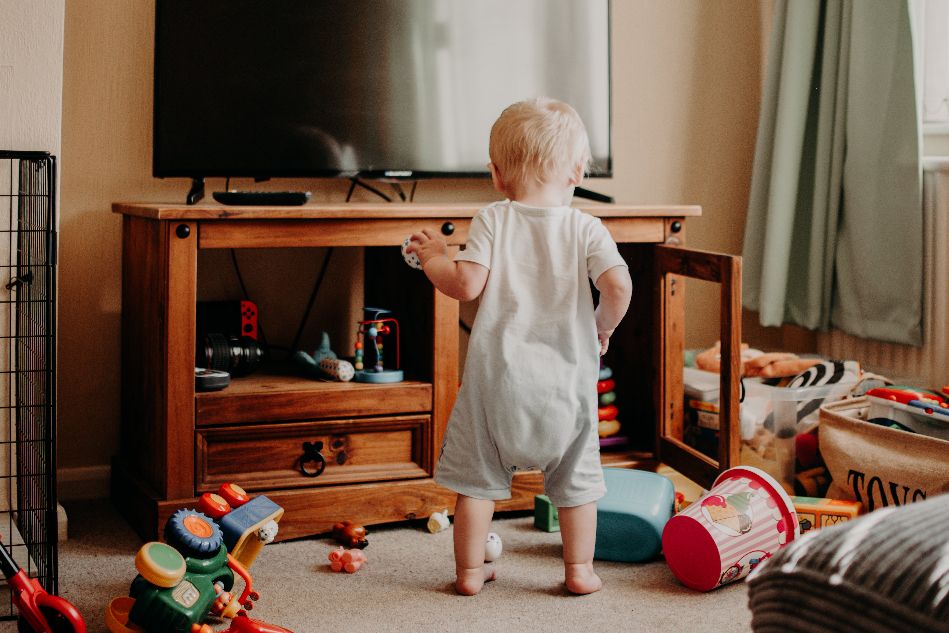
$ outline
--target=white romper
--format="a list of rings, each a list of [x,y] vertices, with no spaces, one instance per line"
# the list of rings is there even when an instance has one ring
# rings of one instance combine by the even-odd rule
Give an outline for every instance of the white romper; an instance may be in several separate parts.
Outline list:
[[[544,472],[545,490],[555,507],[572,507],[598,500],[605,492],[599,454],[596,383],[599,369],[599,350],[590,283],[611,267],[627,266],[610,234],[598,218],[569,207],[537,208],[506,200],[481,208],[471,224],[466,246],[454,259],[484,265],[489,271],[470,338],[462,382],[447,429],[435,475],[437,483],[474,499],[508,499],[514,471],[535,468]]]

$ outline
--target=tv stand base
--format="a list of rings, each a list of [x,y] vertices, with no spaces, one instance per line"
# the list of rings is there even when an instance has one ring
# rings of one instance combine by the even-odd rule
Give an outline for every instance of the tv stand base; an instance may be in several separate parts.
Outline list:
[[[574,191],[574,197],[582,198],[599,202],[610,203],[614,203],[615,199],[611,196],[597,192],[581,187],[576,187]]]

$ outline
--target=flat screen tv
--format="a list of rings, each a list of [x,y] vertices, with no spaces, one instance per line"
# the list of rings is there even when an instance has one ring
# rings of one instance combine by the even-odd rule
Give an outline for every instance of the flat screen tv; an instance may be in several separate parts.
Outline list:
[[[487,176],[489,128],[505,105],[542,94],[567,101],[577,109],[588,129],[594,159],[590,175],[611,176],[610,47],[610,0],[157,0],[156,29],[153,174],[158,177],[385,177],[408,178]]]

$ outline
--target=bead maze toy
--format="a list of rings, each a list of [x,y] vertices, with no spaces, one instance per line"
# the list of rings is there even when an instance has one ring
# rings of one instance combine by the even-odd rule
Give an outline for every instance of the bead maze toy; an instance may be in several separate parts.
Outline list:
[[[0,546],[0,569],[7,581],[11,594],[11,598],[18,614],[17,630],[23,633],[85,633],[87,629],[83,618],[74,605],[62,598],[48,593],[35,578],[31,578],[14,560],[4,547]]]
[[[366,319],[357,322],[358,330],[354,347],[355,358],[353,365],[355,369],[355,378],[356,382],[379,383],[387,383],[400,382],[404,379],[403,371],[399,368],[399,324],[395,318],[383,316],[392,312],[382,308],[364,307]],[[394,337],[396,350],[395,364],[396,368],[384,368],[384,362],[383,337],[391,335]],[[371,368],[367,367],[368,363],[365,356],[366,340],[374,352],[374,362]]]

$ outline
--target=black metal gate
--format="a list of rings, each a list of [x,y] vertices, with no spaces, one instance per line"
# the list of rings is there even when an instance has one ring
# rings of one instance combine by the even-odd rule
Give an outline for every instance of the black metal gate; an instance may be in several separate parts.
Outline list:
[[[0,530],[4,546],[19,566],[35,577],[49,593],[58,593],[56,469],[55,346],[56,314],[55,298],[56,278],[56,160],[49,153],[0,151],[0,201],[6,202],[8,213],[0,215],[0,281],[6,288],[0,292],[0,471]],[[17,615],[8,594],[0,605],[0,620],[13,619]]]

